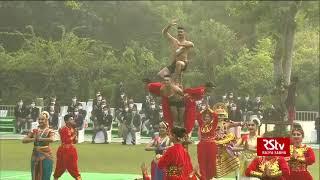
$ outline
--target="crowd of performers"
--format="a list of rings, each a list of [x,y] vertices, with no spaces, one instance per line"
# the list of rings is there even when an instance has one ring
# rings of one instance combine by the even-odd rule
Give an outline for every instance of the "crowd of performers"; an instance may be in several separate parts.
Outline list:
[[[23,138],[22,143],[29,143],[33,142],[34,144],[31,160],[31,168],[32,180],[47,180],[51,179],[51,177],[53,166],[53,161],[52,150],[49,144],[54,141],[54,131],[49,128],[49,113],[45,111],[40,114],[40,116],[38,119],[39,127],[29,132],[27,136]],[[77,136],[76,123],[72,115],[64,115],[65,126],[59,129],[61,144],[57,150],[56,159],[56,167],[53,175],[55,180],[58,180],[66,170],[68,171],[73,178],[77,180],[81,180],[80,173],[78,167],[78,158],[77,151],[74,145],[77,141]]]
[[[313,179],[306,167],[315,163],[315,155],[312,148],[302,143],[304,132],[300,124],[294,124],[291,131],[290,157],[272,156],[257,156],[256,150],[257,146],[257,128],[260,124],[259,119],[253,118],[241,126],[247,128],[249,132],[243,132],[238,140],[228,128],[238,125],[228,120],[227,116],[222,103],[211,109],[209,106],[206,110],[198,113],[198,118],[200,129],[199,143],[197,145],[197,151],[198,165],[194,166],[192,165],[188,151],[189,140],[188,131],[183,127],[174,126],[170,128],[168,123],[164,122],[160,122],[160,132],[151,141],[147,146],[146,151],[155,151],[155,156],[151,163],[151,176],[148,175],[148,168],[144,163],[141,167],[144,180],[209,180],[218,178],[222,178],[231,173],[234,172],[236,178],[241,179],[283,180],[299,180],[306,179],[311,180]]]
[[[209,180],[223,177],[232,172],[236,172],[242,177],[258,178],[264,180],[292,180],[313,179],[307,168],[315,162],[315,156],[312,148],[302,144],[304,133],[300,125],[294,125],[291,132],[290,156],[286,158],[275,156],[260,157],[256,155],[257,139],[257,129],[260,125],[259,118],[252,118],[247,122],[234,122],[228,119],[228,114],[224,103],[217,103],[212,107],[208,106],[199,112],[196,107],[196,101],[200,100],[215,86],[211,83],[190,88],[182,88],[182,74],[188,64],[188,51],[195,45],[185,39],[185,33],[183,27],[178,27],[177,39],[170,35],[167,31],[176,24],[175,20],[169,25],[163,29],[163,34],[169,41],[172,48],[173,56],[173,63],[160,71],[159,75],[163,78],[163,82],[152,82],[146,79],[146,87],[150,93],[161,97],[164,121],[159,124],[159,132],[146,147],[146,151],[155,151],[155,156],[151,164],[151,178],[144,163],[141,167],[144,180]],[[42,112],[38,120],[39,126],[28,134],[22,141],[26,143],[34,142],[34,146],[31,161],[32,180],[50,180],[53,166],[52,151],[49,144],[55,140],[53,130],[49,129],[49,116],[48,112]],[[76,124],[72,115],[65,115],[64,120],[66,125],[59,129],[61,144],[57,152],[57,160],[53,179],[57,179],[67,170],[77,180],[81,179],[78,167],[78,160],[77,151],[73,144],[77,143],[77,135]],[[197,148],[198,166],[193,166],[188,151],[188,147],[192,142],[190,138],[196,119],[199,125],[199,141]],[[242,127],[243,133],[239,138],[234,134],[232,128]]]
[[[194,45],[191,41],[187,41],[183,27],[177,27],[177,39],[170,35],[168,31],[173,26],[178,24],[174,21],[162,30],[163,34],[169,41],[172,52],[172,64],[162,69],[158,74],[164,80],[161,82],[152,82],[145,78],[146,88],[152,95],[161,96],[164,121],[159,125],[162,127],[160,133],[147,145],[146,150],[154,150],[156,155],[151,164],[151,176],[148,175],[147,167],[144,163],[141,167],[144,180],[192,180],[196,179],[205,180],[209,180],[224,177],[230,173],[235,172],[238,179],[287,180],[313,179],[306,167],[315,162],[315,156],[312,148],[301,144],[304,136],[303,130],[301,126],[296,124],[292,127],[291,136],[291,146],[290,157],[286,158],[278,156],[257,156],[257,130],[260,125],[260,120],[256,117],[251,117],[249,121],[243,122],[234,122],[229,120],[227,110],[224,103],[217,103],[212,107],[208,106],[199,112],[196,107],[196,101],[201,100],[208,91],[215,87],[212,83],[207,83],[198,87],[184,88],[182,82],[182,75],[188,64],[188,52]],[[197,119],[199,126],[199,142],[197,145],[198,166],[193,167],[188,152],[188,145],[193,142],[189,139],[195,123]],[[242,129],[240,138],[234,134],[236,128]]]

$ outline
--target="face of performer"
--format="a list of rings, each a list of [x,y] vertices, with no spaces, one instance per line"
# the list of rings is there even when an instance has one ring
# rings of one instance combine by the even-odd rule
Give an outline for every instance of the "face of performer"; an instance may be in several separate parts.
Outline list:
[[[293,132],[292,130],[291,137],[292,141],[294,145],[300,145],[302,143],[303,135],[300,131],[294,130]]]
[[[171,81],[170,77],[165,77],[163,82],[164,82],[165,85],[170,85],[170,81]]]
[[[164,123],[160,123],[159,128],[159,132],[162,136],[163,135],[167,133],[166,125]]]
[[[250,132],[251,133],[255,133],[257,129],[257,125],[252,121],[250,121],[247,125]]]
[[[41,128],[43,128],[47,126],[47,121],[46,116],[42,115],[41,114],[38,120],[39,126]]]
[[[211,118],[210,114],[206,113],[204,116],[204,120],[206,123],[210,122]]]
[[[183,40],[185,37],[185,33],[184,29],[180,29],[180,27],[177,32],[177,38],[181,40]]]
[[[171,132],[169,135],[170,141],[174,143],[178,142],[178,140],[175,134]]]

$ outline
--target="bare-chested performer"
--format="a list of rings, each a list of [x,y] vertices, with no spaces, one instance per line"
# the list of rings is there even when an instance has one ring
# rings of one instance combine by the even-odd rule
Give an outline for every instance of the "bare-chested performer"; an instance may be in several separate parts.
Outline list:
[[[162,78],[166,75],[171,75],[172,78],[174,82],[182,86],[181,82],[182,78],[182,72],[186,70],[188,63],[188,53],[191,48],[195,46],[194,45],[191,41],[186,40],[184,28],[180,26],[177,29],[177,39],[170,35],[168,31],[173,26],[177,25],[176,20],[173,20],[169,25],[162,30],[163,35],[167,38],[170,44],[172,53],[172,58],[171,56],[172,61],[171,65],[168,66],[162,69],[158,74]]]

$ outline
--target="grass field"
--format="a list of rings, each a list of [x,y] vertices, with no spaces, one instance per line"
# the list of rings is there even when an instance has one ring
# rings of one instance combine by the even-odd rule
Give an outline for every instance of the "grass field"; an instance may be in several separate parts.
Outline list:
[[[148,152],[144,151],[145,145],[138,145],[134,146],[130,145],[125,146],[117,143],[113,144],[95,144],[83,143],[75,145],[77,146],[79,157],[79,166],[81,172],[99,173],[136,174],[140,174],[140,170],[139,168],[141,163],[145,162],[149,164],[154,154],[153,152]],[[0,170],[3,171],[7,170],[18,171],[30,171],[30,161],[33,144],[22,144],[21,141],[15,140],[0,140]],[[310,169],[315,180],[319,179],[319,150],[316,150],[316,163],[308,168]],[[194,164],[197,164],[196,145],[192,145],[189,150]],[[58,142],[52,144],[53,151],[55,156],[59,144]],[[232,175],[228,176],[232,178]]]

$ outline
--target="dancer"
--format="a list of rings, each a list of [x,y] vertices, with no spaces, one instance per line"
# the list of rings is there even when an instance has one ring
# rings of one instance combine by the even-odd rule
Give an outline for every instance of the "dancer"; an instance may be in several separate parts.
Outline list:
[[[159,127],[159,132],[151,141],[146,147],[145,150],[148,151],[155,151],[157,157],[158,154],[162,155],[165,150],[166,150],[174,144],[170,143],[170,139],[168,135],[168,124],[165,122],[160,122]],[[151,164],[151,179],[154,180],[163,180],[165,175],[163,171],[158,166],[156,162],[156,160],[153,160]]]
[[[162,83],[158,82],[150,83],[149,79],[144,82],[148,84],[146,87],[151,94],[157,95],[162,97],[162,103],[163,115],[165,120],[169,125],[169,130],[174,126],[186,127],[187,133],[190,133],[193,127],[195,122],[196,110],[196,101],[202,99],[204,94],[207,92],[210,92],[211,88],[215,86],[211,83],[206,83],[206,85],[193,88],[182,89],[173,83],[170,76],[165,76]]]
[[[235,143],[236,143],[236,139],[235,135],[231,132],[230,133],[230,128],[233,127],[239,126],[243,123],[237,122],[233,122],[228,120],[228,116],[227,109],[224,104],[225,103],[218,103],[213,106],[213,110],[218,116],[218,121],[216,133],[216,143],[218,147],[217,159],[216,164],[216,178],[218,178],[222,177],[239,168],[240,163],[238,157],[237,157],[235,152],[232,150]]]
[[[52,143],[54,140],[54,131],[51,129],[49,129],[49,123],[48,119],[49,117],[49,113],[45,111],[40,114],[40,116],[38,120],[39,125],[37,129],[34,129],[30,132],[29,132],[27,136],[23,138],[22,142],[27,143],[34,142],[34,146],[32,154],[31,163],[31,168],[32,180],[46,180],[50,179],[51,174],[53,165],[52,154],[51,148],[49,147],[49,143]]]
[[[262,180],[286,180],[286,177],[288,177],[290,173],[290,171],[288,165],[284,159],[283,157],[271,156],[259,156],[254,159],[247,168],[245,174],[246,176],[259,178]]]
[[[179,26],[177,29],[178,30],[177,39],[170,35],[168,31],[173,26],[177,25],[176,20],[173,20],[169,25],[162,30],[162,34],[167,38],[170,44],[172,53],[172,64],[162,69],[158,74],[162,78],[166,75],[173,75],[173,78],[174,82],[180,85],[183,83],[181,83],[182,77],[182,72],[186,70],[188,63],[188,53],[190,49],[194,47],[194,45],[191,41],[187,41],[185,36],[185,32],[184,28]]]
[[[208,105],[207,108],[199,113],[199,117],[197,119],[199,124],[200,132],[200,141],[197,146],[198,161],[200,170],[201,178],[201,180],[209,180],[216,176],[216,165],[217,147],[215,141],[215,135],[217,124],[218,119],[217,114],[216,114],[212,111]]]
[[[57,157],[56,168],[53,176],[55,180],[59,180],[58,179],[67,169],[71,176],[77,180],[81,180],[80,171],[79,173],[78,166],[78,158],[77,151],[73,144],[77,143],[77,130],[73,127],[77,126],[72,116],[68,114],[64,116],[64,120],[66,125],[59,130],[59,132],[61,140],[61,144],[57,151]]]
[[[160,169],[164,169],[166,173],[166,176],[165,180],[186,180],[195,179],[194,172],[192,166],[190,157],[187,151],[183,146],[182,144],[185,140],[187,137],[186,129],[178,127],[175,127],[171,130],[170,139],[174,144],[175,145],[169,148],[168,148],[166,152],[161,156],[159,153],[157,156],[158,162],[158,166]]]
[[[245,132],[240,136],[242,136],[237,143],[233,149],[233,151],[240,151],[241,153],[239,159],[240,157],[240,174],[241,176],[245,176],[245,172],[247,167],[250,163],[257,155],[257,138],[259,137],[257,134],[257,129],[260,125],[260,121],[259,119],[252,116],[249,122],[245,125],[249,128],[248,129],[249,132]]]
[[[316,162],[315,161],[315,156],[314,152],[311,147],[302,144],[302,140],[304,137],[304,132],[300,124],[297,123],[293,124],[293,129],[291,132],[291,142],[294,144],[290,146],[290,157],[284,159],[288,160],[287,161],[289,165],[290,171],[290,175],[287,179],[293,180],[297,179],[298,180],[302,179],[305,180],[313,180],[313,179],[309,172],[307,168],[307,166],[311,165]]]

